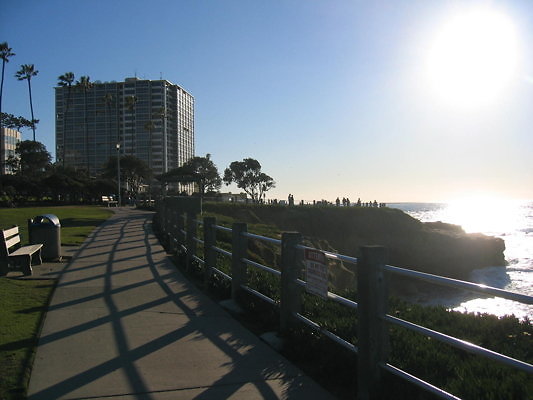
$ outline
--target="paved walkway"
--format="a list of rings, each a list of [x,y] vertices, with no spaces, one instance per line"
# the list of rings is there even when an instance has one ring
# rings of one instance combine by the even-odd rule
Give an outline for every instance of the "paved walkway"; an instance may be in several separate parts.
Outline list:
[[[62,273],[46,316],[29,385],[29,399],[98,399],[110,397],[120,399],[330,399],[329,395],[294,366],[244,328],[216,304],[200,292],[177,271],[151,231],[152,213],[120,207],[113,216],[90,235]]]

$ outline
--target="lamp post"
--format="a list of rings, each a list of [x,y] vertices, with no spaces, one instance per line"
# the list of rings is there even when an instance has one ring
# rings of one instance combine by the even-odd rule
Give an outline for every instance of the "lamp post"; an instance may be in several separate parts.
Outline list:
[[[120,207],[122,205],[121,196],[121,179],[120,160],[120,143],[118,143],[116,144],[117,154],[117,161],[118,181],[118,203]]]

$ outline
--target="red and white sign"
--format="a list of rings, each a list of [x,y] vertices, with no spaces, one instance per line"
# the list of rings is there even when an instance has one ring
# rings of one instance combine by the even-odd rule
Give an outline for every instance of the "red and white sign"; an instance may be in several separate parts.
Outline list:
[[[324,253],[318,250],[305,249],[304,255],[304,259],[306,266],[306,292],[314,294],[323,298],[327,298],[328,288],[328,270],[326,257]]]

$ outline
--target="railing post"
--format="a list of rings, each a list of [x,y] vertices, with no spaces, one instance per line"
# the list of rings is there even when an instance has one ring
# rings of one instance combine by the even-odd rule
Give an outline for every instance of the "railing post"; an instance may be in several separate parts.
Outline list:
[[[176,213],[176,235],[178,251],[180,253],[182,252],[182,248],[181,246],[185,244],[185,241],[186,237],[183,232],[184,228],[185,230],[184,214],[183,210],[178,209]]]
[[[294,314],[301,312],[301,287],[295,282],[300,276],[302,268],[302,251],[296,248],[302,241],[302,234],[298,232],[286,232],[282,234],[281,257],[281,284],[280,319],[280,330],[282,334],[287,334],[296,321]]]
[[[216,266],[216,259],[217,255],[213,248],[216,244],[216,217],[204,217],[203,220],[204,251],[204,284],[206,288],[208,287],[212,272],[212,268]]]
[[[169,248],[169,228],[170,228],[168,220],[169,220],[169,215],[170,215],[172,211],[172,207],[170,203],[168,202],[161,202],[161,208],[163,212],[161,214],[162,219],[160,223],[160,224],[163,228],[163,236],[164,244],[167,249]]]
[[[361,256],[359,260],[357,269],[358,313],[358,400],[377,399],[381,398],[381,378],[382,372],[380,364],[387,361],[389,346],[387,325],[383,318],[387,312],[388,294],[388,287],[384,267],[386,263],[386,249],[381,246],[363,246],[361,250]]]
[[[177,254],[177,248],[176,241],[177,237],[176,230],[176,222],[177,210],[172,208],[171,208],[169,213],[167,217],[169,222],[169,229],[168,236],[170,241],[169,248],[169,252],[173,254]]]
[[[242,263],[242,258],[247,258],[248,243],[247,238],[241,234],[247,232],[247,223],[234,223],[232,226],[232,283],[231,292],[232,300],[237,301],[238,294],[241,289],[241,285],[247,284],[247,271],[246,264]]]
[[[162,202],[161,203],[157,211],[157,228],[164,243],[164,241],[166,233],[165,216],[166,212],[166,203]]]
[[[186,267],[188,270],[192,267],[193,257],[196,253],[196,243],[194,239],[197,235],[197,231],[196,214],[187,211],[186,216],[186,236],[187,258],[187,262]]]

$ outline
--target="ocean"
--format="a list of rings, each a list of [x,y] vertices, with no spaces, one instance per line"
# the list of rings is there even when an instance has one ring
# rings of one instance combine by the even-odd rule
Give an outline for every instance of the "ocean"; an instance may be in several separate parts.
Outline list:
[[[506,266],[496,265],[473,271],[469,281],[532,296],[533,296],[533,201],[477,201],[473,200],[446,204],[436,203],[393,203],[386,206],[400,209],[415,218],[423,222],[429,222],[440,221],[459,225],[468,233],[476,232],[501,238],[506,242],[505,258],[507,262]],[[442,292],[420,293],[414,300],[419,303],[424,304],[443,305],[453,310],[480,313],[488,313],[500,316],[512,314],[521,319],[528,318],[533,320],[533,306],[495,297],[487,297],[483,298],[476,295],[465,296],[465,293],[451,294],[447,289]]]

